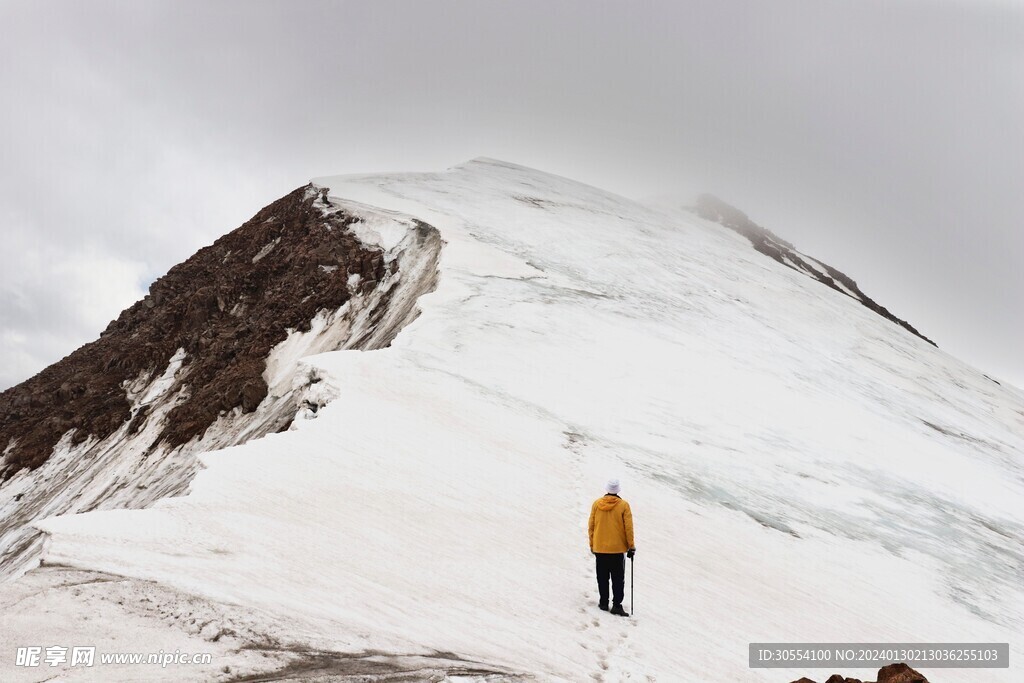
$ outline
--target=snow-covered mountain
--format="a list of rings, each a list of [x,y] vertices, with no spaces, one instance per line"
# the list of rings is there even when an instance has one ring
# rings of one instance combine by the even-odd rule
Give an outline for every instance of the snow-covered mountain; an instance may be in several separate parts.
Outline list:
[[[481,158],[442,173],[323,178],[270,206],[246,225],[173,271],[68,368],[3,394],[4,479],[0,492],[7,582],[0,587],[0,653],[28,645],[95,645],[100,652],[208,652],[211,664],[18,667],[0,660],[0,679],[12,680],[338,680],[478,678],[551,680],[784,681],[831,672],[747,668],[748,642],[1010,641],[1012,662],[1022,654],[1024,395],[987,377],[842,292],[752,248],[750,239],[691,213],[643,205],[569,180]],[[623,620],[598,611],[585,525],[590,504],[611,474],[619,475],[636,522],[635,619]],[[112,372],[101,398],[117,404],[102,419],[78,420],[98,394],[65,375]],[[1015,669],[948,669],[941,681],[1013,681]],[[45,532],[44,566],[22,573],[39,554],[26,522]],[[144,326],[170,304],[181,323]]]

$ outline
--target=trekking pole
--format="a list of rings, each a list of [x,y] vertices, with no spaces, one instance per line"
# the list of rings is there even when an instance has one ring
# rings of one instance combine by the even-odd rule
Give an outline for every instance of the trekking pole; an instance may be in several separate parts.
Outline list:
[[[631,566],[630,589],[631,589],[630,614],[635,617],[634,592],[635,585],[634,576],[634,558],[630,557]]]

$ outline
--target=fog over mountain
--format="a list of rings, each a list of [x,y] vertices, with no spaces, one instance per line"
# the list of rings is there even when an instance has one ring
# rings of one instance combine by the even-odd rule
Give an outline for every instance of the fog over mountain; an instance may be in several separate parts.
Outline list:
[[[586,2],[197,2],[1,2],[0,85],[7,105],[0,110],[0,359],[0,388],[17,384],[95,337],[159,275],[315,174],[444,168],[479,155],[503,158],[595,184],[629,197],[657,197],[688,206],[703,191],[721,197],[785,240],[856,278],[863,291],[924,331],[930,339],[994,377],[1024,385],[1024,316],[1018,315],[1024,283],[1024,192],[1024,11],[1017,3],[973,2],[790,0],[772,3],[726,0],[611,5]]]

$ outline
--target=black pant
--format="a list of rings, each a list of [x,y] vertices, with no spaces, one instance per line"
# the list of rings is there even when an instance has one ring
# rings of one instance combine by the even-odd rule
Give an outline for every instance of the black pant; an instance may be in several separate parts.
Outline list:
[[[608,582],[611,578],[614,605],[621,605],[624,597],[624,553],[595,553],[596,559],[596,571],[601,605],[608,605]]]

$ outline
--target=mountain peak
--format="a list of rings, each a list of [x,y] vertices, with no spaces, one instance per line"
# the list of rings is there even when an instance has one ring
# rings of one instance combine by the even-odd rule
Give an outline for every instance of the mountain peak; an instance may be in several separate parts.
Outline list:
[[[22,468],[0,484],[0,574],[21,575],[0,592],[0,651],[32,644],[41,632],[53,643],[90,643],[100,613],[106,652],[211,652],[214,662],[166,674],[198,680],[281,680],[302,677],[452,678],[472,676],[522,680],[743,680],[752,674],[743,652],[765,632],[749,615],[770,614],[779,641],[816,633],[934,634],[938,624],[967,643],[1019,642],[1024,600],[1019,581],[1024,403],[1019,396],[798,269],[829,270],[717,203],[712,224],[691,212],[660,210],[577,182],[485,162],[474,172],[391,174],[325,179],[257,215],[240,239],[176,269],[106,335],[121,340],[111,358],[134,357],[134,345],[160,344],[153,362],[134,364],[104,396],[116,403],[114,432],[75,444],[69,428],[36,469]],[[620,477],[639,545],[635,622],[601,612],[584,528],[609,476]],[[62,403],[41,391],[27,401],[50,401],[38,418],[65,420]],[[730,231],[742,228],[783,261],[766,257]],[[172,304],[181,310],[173,324],[142,327]],[[213,349],[218,370],[201,384],[201,355]],[[198,435],[176,448],[164,432],[184,428]],[[149,407],[134,434],[125,408]],[[23,433],[11,430],[6,459]],[[244,379],[257,385],[247,400]]]

